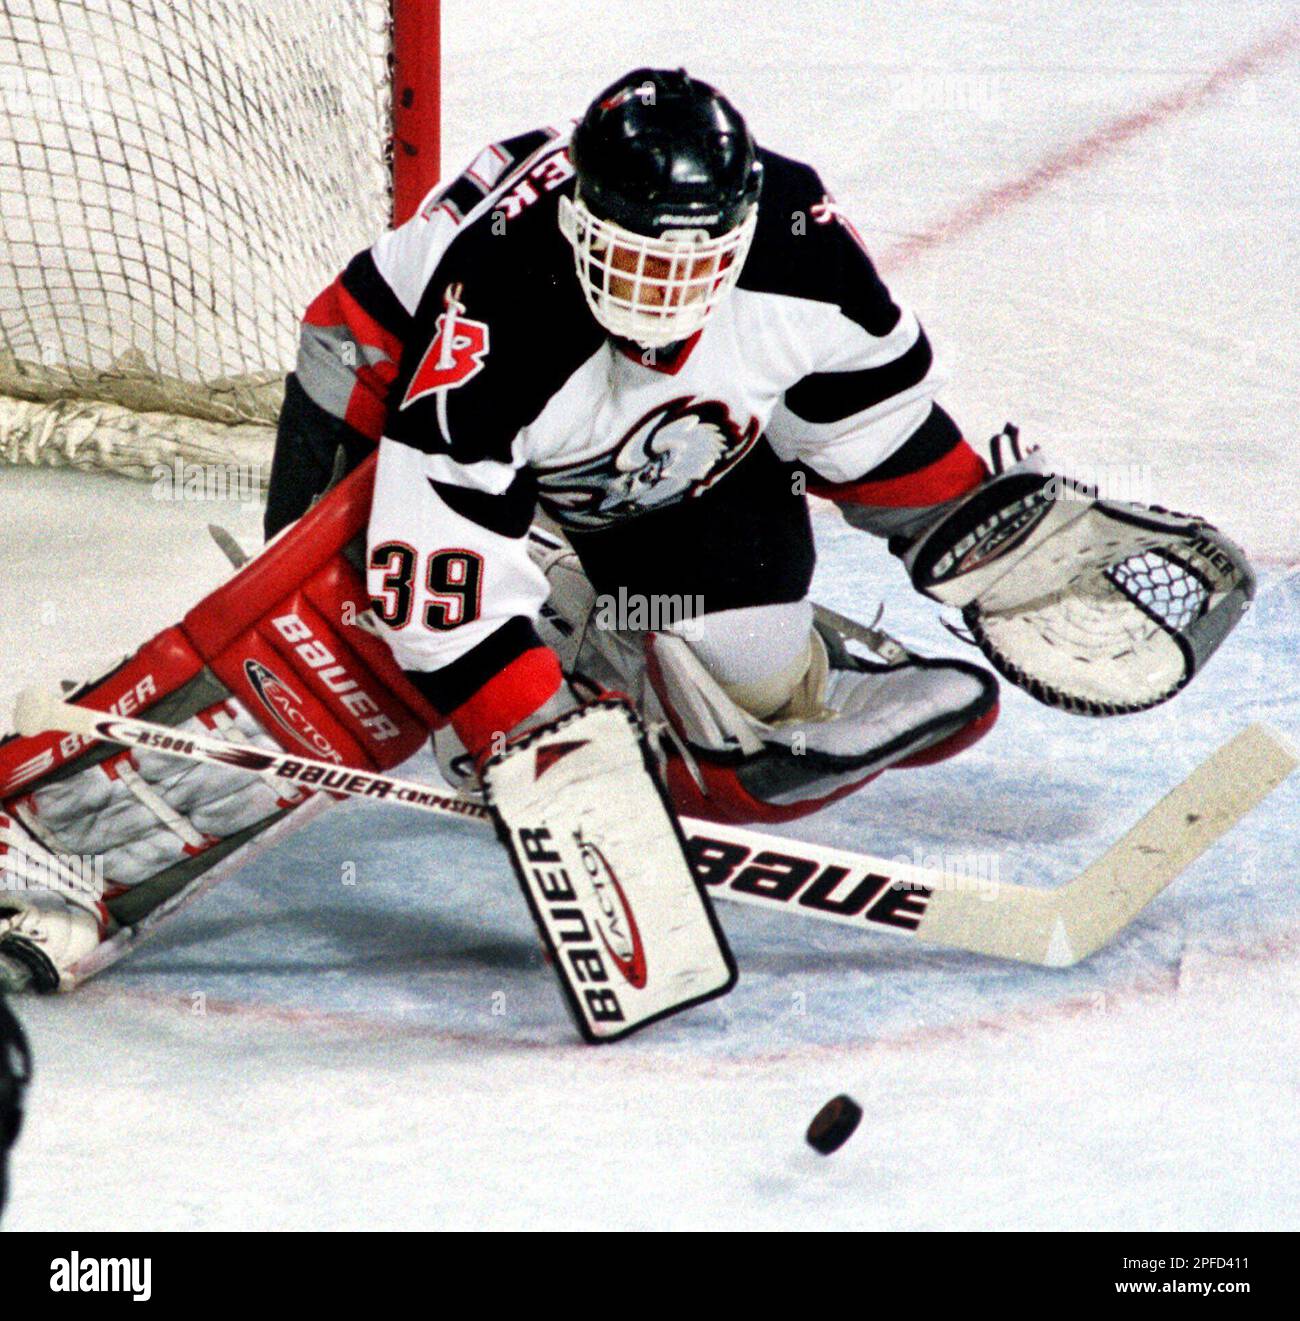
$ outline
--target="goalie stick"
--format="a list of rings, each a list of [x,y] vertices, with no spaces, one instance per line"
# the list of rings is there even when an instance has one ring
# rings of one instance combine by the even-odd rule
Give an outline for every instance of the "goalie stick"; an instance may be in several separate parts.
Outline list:
[[[1082,873],[1056,889],[987,883],[907,863],[688,817],[681,820],[694,866],[714,897],[784,911],[934,945],[1041,966],[1062,967],[1081,961],[1111,941],[1187,867],[1283,781],[1297,765],[1296,752],[1268,726],[1256,722],[1221,746]],[[274,776],[311,789],[398,803],[436,814],[491,824],[488,810],[471,800],[422,783],[247,746],[70,704],[48,690],[29,690],[18,697],[15,714],[18,732],[28,735],[57,730]]]

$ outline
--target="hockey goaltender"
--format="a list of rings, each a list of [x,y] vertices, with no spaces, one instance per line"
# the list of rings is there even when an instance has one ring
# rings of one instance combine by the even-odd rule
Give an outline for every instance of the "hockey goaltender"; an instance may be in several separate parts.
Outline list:
[[[683,71],[637,69],[600,93],[573,129],[543,127],[491,145],[430,195],[415,216],[359,254],[306,311],[279,426],[266,518],[269,545],[222,587],[108,673],[73,691],[79,705],[374,773],[397,766],[430,737],[447,781],[489,807],[560,978],[582,1036],[607,1041],[730,989],[736,966],[685,851],[680,816],[734,824],[783,822],[811,814],[890,769],[920,767],[961,753],[998,718],[998,676],[1062,712],[1101,718],[1144,709],[1175,696],[1205,664],[1249,604],[1254,578],[1242,552],[1203,519],[1103,497],[1067,482],[1009,426],[979,453],[936,399],[934,352],[915,315],[891,298],[856,231],[812,167],[757,144],[733,104]],[[328,807],[331,795],[220,763],[176,760],[183,737],[127,749],[58,728],[0,744],[0,974],[11,989],[66,990],[109,963],[181,904]],[[815,559],[808,495],[833,501],[871,555],[894,554],[915,590],[961,614],[960,633],[988,663],[918,655],[873,629],[845,630],[807,598]],[[647,632],[594,618],[596,598],[701,601],[689,620]],[[103,875],[74,874],[61,858],[99,859]]]

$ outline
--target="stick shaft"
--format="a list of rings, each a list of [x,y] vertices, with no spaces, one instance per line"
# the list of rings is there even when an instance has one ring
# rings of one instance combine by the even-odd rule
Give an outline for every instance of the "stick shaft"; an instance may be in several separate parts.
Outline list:
[[[1080,875],[1057,889],[986,883],[898,861],[687,817],[681,819],[694,864],[714,897],[991,956],[1045,966],[1063,966],[1078,962],[1112,939],[1195,859],[1281,783],[1297,764],[1295,752],[1263,724],[1250,726],[1210,757]],[[228,743],[218,738],[68,704],[51,692],[29,691],[20,697],[16,713],[19,732],[29,735],[55,729],[189,759],[228,765],[315,790],[389,802],[435,814],[488,824],[492,818],[484,806],[428,785],[376,772],[364,772],[295,754]]]
[[[927,894],[951,880],[943,875],[908,863],[808,843],[737,827],[682,817],[681,822],[695,864],[714,897],[910,938],[918,932]],[[71,703],[40,689],[21,694],[16,711],[18,730],[25,735],[55,729],[177,757],[231,766],[314,790],[393,803],[438,815],[491,823],[486,807],[425,784],[375,772],[362,772],[297,754],[230,743],[217,737],[94,710]],[[840,876],[835,896],[816,906],[781,879],[780,875],[809,878],[834,869]]]
[[[177,729],[136,718],[99,712],[61,700],[51,693],[27,691],[20,696],[15,718],[20,733],[31,734],[53,729],[187,759],[227,765],[317,790],[396,803],[435,814],[489,820],[487,809],[453,794],[446,794],[429,785],[376,772],[364,772],[306,756],[230,743],[211,735]]]

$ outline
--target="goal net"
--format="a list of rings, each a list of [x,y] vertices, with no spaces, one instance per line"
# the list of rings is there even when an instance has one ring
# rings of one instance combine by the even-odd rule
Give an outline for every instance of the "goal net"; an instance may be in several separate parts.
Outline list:
[[[393,217],[393,66],[419,83],[403,81],[402,105],[436,113],[436,0],[5,0],[0,9],[0,459],[99,468],[141,476],[179,454],[197,461],[267,462],[286,371],[293,365],[298,321],[310,300]],[[436,136],[397,154],[419,164],[420,184],[433,185],[437,158]]]

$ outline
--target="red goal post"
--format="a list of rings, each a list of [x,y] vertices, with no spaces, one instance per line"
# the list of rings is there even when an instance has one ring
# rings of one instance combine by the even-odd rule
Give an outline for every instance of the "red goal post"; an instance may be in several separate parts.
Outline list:
[[[440,0],[390,0],[392,30],[392,132],[393,224],[398,226],[412,215],[437,181],[440,170]]]
[[[439,0],[5,0],[0,7],[0,460],[108,469],[142,478],[179,455],[193,461],[267,464],[285,374],[293,365],[298,320],[310,299],[387,223],[406,219],[437,180],[439,168]]]

